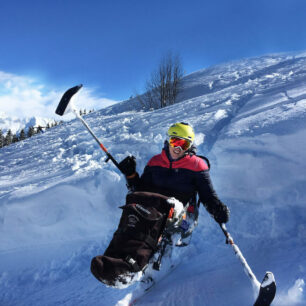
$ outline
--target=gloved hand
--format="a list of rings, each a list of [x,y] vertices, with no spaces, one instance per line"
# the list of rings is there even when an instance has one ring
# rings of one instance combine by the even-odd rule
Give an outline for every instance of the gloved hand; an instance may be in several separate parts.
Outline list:
[[[119,164],[119,167],[122,173],[127,177],[132,175],[136,173],[136,158],[133,156],[127,156],[126,158],[122,160]]]
[[[228,207],[224,204],[221,202],[220,201],[220,206],[218,208],[214,213],[214,218],[216,222],[221,223],[227,223],[229,220],[230,211]]]

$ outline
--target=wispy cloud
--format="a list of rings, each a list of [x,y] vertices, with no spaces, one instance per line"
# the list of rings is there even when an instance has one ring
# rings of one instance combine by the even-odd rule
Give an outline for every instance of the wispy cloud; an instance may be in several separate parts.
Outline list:
[[[56,118],[54,112],[60,99],[63,94],[63,91],[55,88],[50,88],[45,84],[41,83],[36,79],[0,71],[0,113],[4,113],[7,117],[16,117],[20,118],[36,116],[37,117],[52,118]],[[79,108],[88,110],[93,109],[97,110],[118,102],[113,100],[96,96],[93,89],[85,87],[78,95],[76,106]]]
[[[288,305],[292,306],[296,306],[305,305],[304,292],[305,283],[303,279],[297,279],[292,287],[291,286],[287,292],[283,292],[283,291],[277,294],[275,301],[279,306],[288,306]]]

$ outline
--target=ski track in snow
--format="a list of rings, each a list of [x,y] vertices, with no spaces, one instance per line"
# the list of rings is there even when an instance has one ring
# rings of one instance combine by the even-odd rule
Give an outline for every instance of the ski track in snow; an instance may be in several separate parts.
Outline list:
[[[199,155],[207,155],[212,165],[211,174],[215,189],[221,198],[231,208],[231,219],[228,226],[229,230],[260,282],[268,269],[275,274],[278,290],[273,305],[290,306],[306,304],[306,299],[303,291],[305,279],[306,223],[305,161],[306,141],[306,54],[273,55],[223,64],[193,73],[185,77],[183,91],[179,103],[164,109],[148,112],[141,111],[132,99],[85,116],[86,120],[98,137],[119,162],[129,153],[137,157],[137,168],[140,174],[150,157],[160,152],[168,126],[175,121],[186,121],[194,125]],[[125,181],[111,162],[105,163],[106,158],[78,120],[73,120],[34,137],[0,149],[0,305],[114,305],[132,289],[117,290],[105,287],[94,279],[89,270],[91,258],[104,252],[120,219],[120,210],[116,208],[124,203],[126,192]],[[138,305],[252,305],[253,300],[251,284],[229,246],[225,245],[224,236],[202,206],[199,225],[195,232],[188,253],[176,270],[160,282],[140,301]]]

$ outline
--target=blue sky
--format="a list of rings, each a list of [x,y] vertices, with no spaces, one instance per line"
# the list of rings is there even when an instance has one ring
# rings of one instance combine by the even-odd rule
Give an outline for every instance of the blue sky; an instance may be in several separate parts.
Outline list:
[[[227,61],[271,53],[306,50],[306,1],[302,0],[191,0],[187,1],[179,0],[174,1],[116,0],[109,1],[95,0],[82,1],[78,0],[26,0],[0,0],[0,71],[6,75],[0,82],[7,82],[8,78],[22,77],[28,81],[35,90],[41,90],[41,95],[46,95],[46,90],[62,91],[81,82],[89,88],[90,93],[95,99],[102,98],[113,100],[125,100],[136,91],[141,92],[146,80],[157,65],[162,55],[170,51],[180,54],[186,74],[194,71]],[[8,113],[8,108],[0,100],[0,107]],[[0,98],[4,94],[0,87]]]

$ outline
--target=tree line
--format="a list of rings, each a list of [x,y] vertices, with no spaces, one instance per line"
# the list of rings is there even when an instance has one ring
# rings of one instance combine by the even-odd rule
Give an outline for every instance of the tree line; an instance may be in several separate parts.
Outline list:
[[[33,126],[30,126],[27,130],[23,129],[18,133],[12,133],[12,129],[8,129],[8,130],[5,135],[3,133],[1,128],[0,130],[0,148],[10,145],[10,144],[18,142],[24,140],[33,136],[37,134],[41,133],[45,130],[49,129],[62,123],[62,121],[59,122],[55,121],[52,123],[48,123],[45,127],[38,125],[37,127]]]
[[[43,132],[51,128],[61,124],[64,122],[62,121],[55,121],[51,123],[46,123],[48,124],[44,127],[39,125],[35,127],[36,126],[30,126],[26,132],[24,128],[18,133],[12,133],[11,129],[8,130],[5,135],[3,133],[0,127],[0,148],[10,145],[10,144],[18,142],[26,139]],[[86,109],[82,110],[79,110],[79,113],[81,116],[84,115],[94,112],[94,109],[88,111]]]

